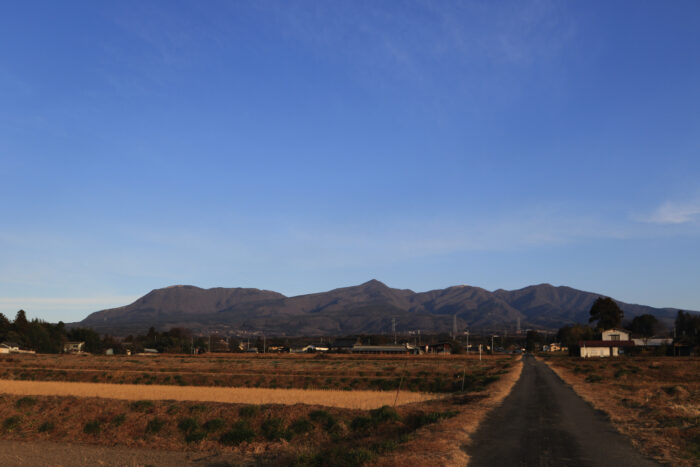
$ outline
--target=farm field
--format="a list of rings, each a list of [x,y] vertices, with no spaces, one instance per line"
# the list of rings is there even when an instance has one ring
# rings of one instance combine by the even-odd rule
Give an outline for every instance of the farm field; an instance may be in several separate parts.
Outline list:
[[[440,426],[457,422],[465,411],[473,410],[489,398],[492,389],[504,383],[518,368],[519,360],[511,357],[467,358],[463,356],[388,357],[382,356],[249,356],[245,355],[129,357],[26,355],[1,359],[0,404],[0,439],[23,441],[44,441],[194,452],[214,452],[249,458],[262,465],[362,465],[389,456],[395,451],[420,450]],[[244,395],[241,400],[211,401],[212,393]],[[187,391],[201,396],[199,400],[174,397],[169,391]],[[83,390],[84,397],[66,395],[60,388],[74,386]],[[36,385],[59,388],[52,394],[49,389],[37,396]],[[103,393],[94,398],[96,388],[108,388],[123,394]],[[290,390],[280,388],[281,375],[287,375],[286,385]],[[425,386],[440,389],[435,393],[420,392]],[[265,393],[278,394],[273,402],[263,397]],[[385,391],[376,390],[377,380],[384,382]],[[90,382],[96,380],[113,381],[108,385]],[[398,404],[393,407],[400,384]],[[304,391],[303,386],[317,389]],[[160,384],[169,375],[168,383]]]
[[[589,359],[561,356],[543,358],[551,368],[581,396],[596,408],[605,412],[619,431],[631,438],[636,446],[645,454],[669,465],[692,466],[700,465],[700,358],[684,357],[680,358],[664,357],[632,357]]]
[[[400,383],[402,390],[430,393],[449,393],[461,388],[461,379],[466,362],[478,362],[467,365],[470,378],[466,383],[476,387],[488,380],[492,373],[499,370],[498,359],[503,357],[484,357],[483,362],[478,365],[479,357],[439,356],[330,355],[322,354],[291,355],[283,354],[247,355],[243,354],[216,354],[196,356],[162,354],[155,356],[28,355],[0,357],[0,380],[63,381],[125,384],[277,388],[353,390],[396,390]]]
[[[89,397],[130,400],[144,399],[259,404],[303,404],[328,406],[345,408],[372,409],[387,405],[412,403],[435,399],[442,395],[436,394],[409,392],[360,390],[356,391],[287,389],[232,387],[234,388],[192,386],[179,387],[175,386],[68,382],[43,381],[0,380],[0,387],[3,393],[19,395],[47,395]]]

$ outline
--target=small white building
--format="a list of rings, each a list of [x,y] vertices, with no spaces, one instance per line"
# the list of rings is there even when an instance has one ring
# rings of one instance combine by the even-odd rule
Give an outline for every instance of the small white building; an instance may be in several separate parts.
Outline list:
[[[580,356],[584,358],[593,357],[605,357],[618,356],[624,352],[623,347],[634,347],[635,343],[630,340],[630,335],[628,331],[617,329],[608,329],[601,332],[601,340],[595,341],[579,341],[580,352]]]
[[[81,341],[79,342],[75,341],[77,342],[66,342],[63,347],[63,352],[66,353],[82,353],[84,349],[85,342]]]
[[[610,330],[605,330],[601,333],[603,341],[629,341],[630,334],[628,331],[616,329],[608,329]]]
[[[658,347],[664,345],[673,345],[673,338],[636,338],[632,340],[636,346],[647,347]]]
[[[4,342],[0,344],[0,354],[4,354],[15,353],[19,352],[19,347],[17,344],[10,342]]]

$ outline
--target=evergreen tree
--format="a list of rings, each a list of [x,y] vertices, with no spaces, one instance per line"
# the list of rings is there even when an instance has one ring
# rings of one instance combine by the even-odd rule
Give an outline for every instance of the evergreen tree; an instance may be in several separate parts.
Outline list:
[[[609,297],[599,297],[594,303],[591,308],[589,322],[597,322],[596,328],[601,330],[619,327],[622,321],[623,316],[623,312],[619,307],[616,302]]]

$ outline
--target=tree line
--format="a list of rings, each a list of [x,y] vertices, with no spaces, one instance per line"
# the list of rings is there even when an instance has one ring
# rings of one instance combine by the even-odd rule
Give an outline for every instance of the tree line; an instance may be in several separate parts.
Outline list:
[[[7,342],[17,345],[21,348],[31,349],[41,353],[58,353],[62,351],[65,343],[71,341],[85,341],[89,351],[98,350],[101,340],[99,334],[90,329],[78,328],[66,329],[65,324],[61,322],[54,324],[35,319],[29,321],[24,310],[19,310],[16,315],[14,321],[10,321],[6,316],[0,313],[0,342]]]
[[[580,340],[594,340],[603,329],[619,328],[623,327],[623,321],[624,313],[614,300],[608,297],[599,297],[592,306],[589,313],[589,325],[575,324],[560,328],[557,337],[562,344],[571,347],[576,346]],[[693,347],[700,345],[700,315],[690,313],[679,310],[673,328],[675,342]],[[635,317],[624,325],[624,328],[634,334],[647,338],[668,332],[656,317],[650,314],[644,314]]]
[[[0,341],[15,344],[21,348],[34,350],[40,353],[62,353],[65,342],[85,342],[84,351],[97,354],[103,353],[108,349],[112,349],[114,353],[126,353],[127,349],[136,352],[141,352],[145,348],[154,348],[160,352],[167,352],[190,353],[193,348],[208,349],[208,340],[202,337],[193,337],[188,330],[180,328],[174,328],[166,332],[156,332],[153,327],[144,335],[130,335],[123,339],[117,339],[109,335],[101,335],[92,329],[86,328],[67,328],[62,321],[55,324],[36,319],[28,320],[24,310],[18,310],[14,320],[10,321],[6,316],[0,313]]]

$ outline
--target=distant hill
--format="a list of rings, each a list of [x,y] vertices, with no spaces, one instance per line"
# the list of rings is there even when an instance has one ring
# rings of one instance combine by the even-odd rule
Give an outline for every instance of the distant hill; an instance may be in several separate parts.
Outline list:
[[[319,293],[289,297],[273,291],[241,288],[219,288],[205,289],[184,285],[154,290],[129,305],[92,313],[82,321],[70,325],[90,327],[102,333],[121,335],[144,332],[151,326],[163,330],[175,326],[186,327],[196,331],[261,331],[268,335],[288,336],[341,335],[368,333],[389,333],[393,317],[397,320],[397,331],[420,330],[424,333],[451,331],[455,314],[459,329],[482,330],[514,329],[519,318],[521,328],[554,329],[572,323],[587,323],[590,307],[601,294],[582,291],[567,287],[542,284],[511,291],[499,289],[493,292],[470,286],[458,286],[418,293],[405,289],[393,289],[375,279],[362,284]],[[628,304],[617,301],[628,319],[649,312],[670,327],[678,309]]]

